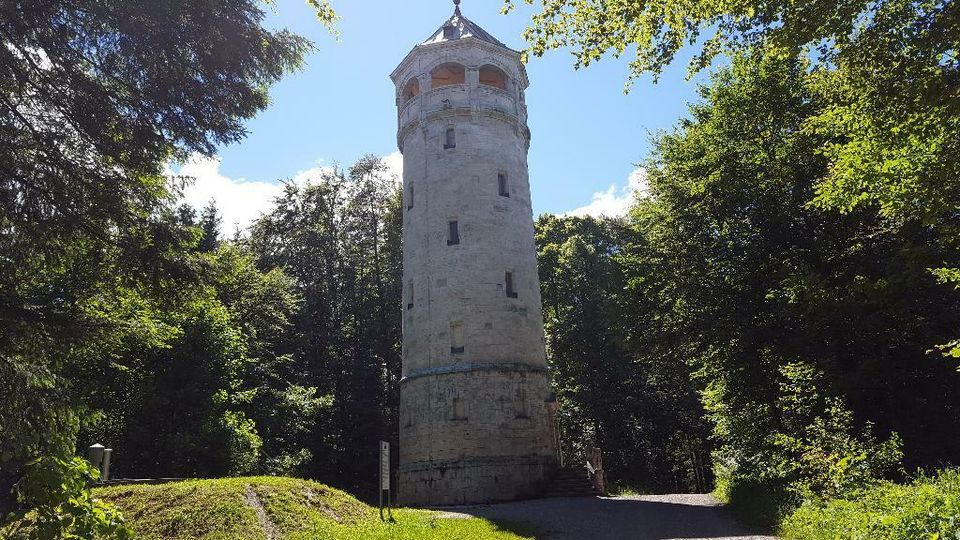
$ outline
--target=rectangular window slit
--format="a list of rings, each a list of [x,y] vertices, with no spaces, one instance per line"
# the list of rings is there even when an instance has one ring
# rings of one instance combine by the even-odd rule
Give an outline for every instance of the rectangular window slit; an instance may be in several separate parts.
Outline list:
[[[409,210],[413,209],[414,205],[414,185],[411,183],[409,187],[408,199],[407,206],[407,210]]]
[[[448,234],[447,245],[457,245],[460,243],[459,226],[457,220],[450,220],[448,224]]]
[[[464,353],[464,323],[461,321],[450,322],[451,350],[452,354]]]
[[[452,127],[447,127],[445,134],[445,139],[444,149],[451,149],[456,148],[456,142],[455,129]]]
[[[510,198],[507,176],[505,173],[498,173],[498,192],[500,196],[506,197]]]
[[[466,420],[465,406],[463,398],[458,397],[453,398],[453,420]]]
[[[517,298],[518,295],[515,289],[513,272],[505,272],[505,284],[506,296],[510,298]]]
[[[408,284],[408,295],[407,310],[413,309],[414,304],[414,285],[412,280]]]

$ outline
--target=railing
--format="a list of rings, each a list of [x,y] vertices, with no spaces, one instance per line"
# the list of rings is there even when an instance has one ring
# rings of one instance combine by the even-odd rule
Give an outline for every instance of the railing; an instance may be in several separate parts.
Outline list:
[[[443,86],[429,90],[410,99],[401,105],[398,110],[399,124],[401,131],[407,124],[420,120],[421,116],[426,116],[439,111],[453,109],[487,111],[492,111],[512,116],[522,116],[526,113],[523,105],[517,105],[514,98],[509,92],[493,87],[481,86],[473,88],[466,84]]]
[[[586,465],[587,475],[590,480],[599,493],[603,495],[607,495],[605,477],[602,462],[602,453],[600,448],[588,448],[586,454]]]

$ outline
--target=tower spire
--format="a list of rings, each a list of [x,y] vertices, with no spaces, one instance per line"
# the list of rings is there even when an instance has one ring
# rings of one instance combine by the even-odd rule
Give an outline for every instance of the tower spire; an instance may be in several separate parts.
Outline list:
[[[453,0],[453,2],[455,6],[455,10],[454,15],[458,17],[461,17],[462,15],[460,11],[460,4],[461,0]]]

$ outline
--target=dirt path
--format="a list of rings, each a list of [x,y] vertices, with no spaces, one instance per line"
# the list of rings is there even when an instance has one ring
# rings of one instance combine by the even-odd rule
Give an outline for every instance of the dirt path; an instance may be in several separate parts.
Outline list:
[[[281,538],[276,527],[267,514],[259,498],[250,484],[245,485],[245,495],[244,499],[246,505],[254,509],[257,513],[258,519],[263,529],[267,540],[275,540]]]
[[[662,495],[610,498],[553,498],[492,505],[447,508],[450,518],[460,514],[484,517],[495,522],[499,521],[529,524],[542,533],[537,540],[666,540],[670,539],[749,540],[776,540],[775,537],[759,535],[738,523],[709,495]]]

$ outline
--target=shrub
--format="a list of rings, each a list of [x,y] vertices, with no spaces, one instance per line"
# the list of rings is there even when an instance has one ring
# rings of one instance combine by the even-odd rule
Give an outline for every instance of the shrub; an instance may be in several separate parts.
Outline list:
[[[63,459],[52,457],[43,457],[27,464],[24,476],[17,485],[17,500],[29,510],[10,515],[11,524],[0,532],[3,538],[37,540],[94,538],[124,540],[132,538],[132,532],[125,526],[123,517],[115,507],[93,497],[90,486],[98,477],[98,472],[81,458]]]
[[[843,400],[822,393],[825,375],[812,365],[800,362],[782,364],[775,405],[766,407],[760,406],[739,408],[712,407],[717,426],[716,435],[726,442],[714,452],[717,498],[729,504],[734,512],[745,521],[771,528],[807,500],[828,500],[848,496],[870,488],[882,480],[899,475],[902,456],[900,439],[895,433],[885,440],[878,440],[870,423],[857,430],[853,415],[845,406]],[[714,393],[723,389],[714,383]]]
[[[796,540],[833,540],[839,538],[854,540],[897,539],[910,540],[918,539],[943,540],[960,538],[960,470],[946,470],[934,478],[921,477],[908,486],[884,482],[846,498],[829,501],[809,501],[782,522],[780,534],[783,538]]]
[[[716,487],[713,495],[720,501],[728,505],[735,516],[745,523],[771,529],[796,505],[790,494],[783,484],[769,480],[765,481],[755,478],[739,477],[717,467]]]

